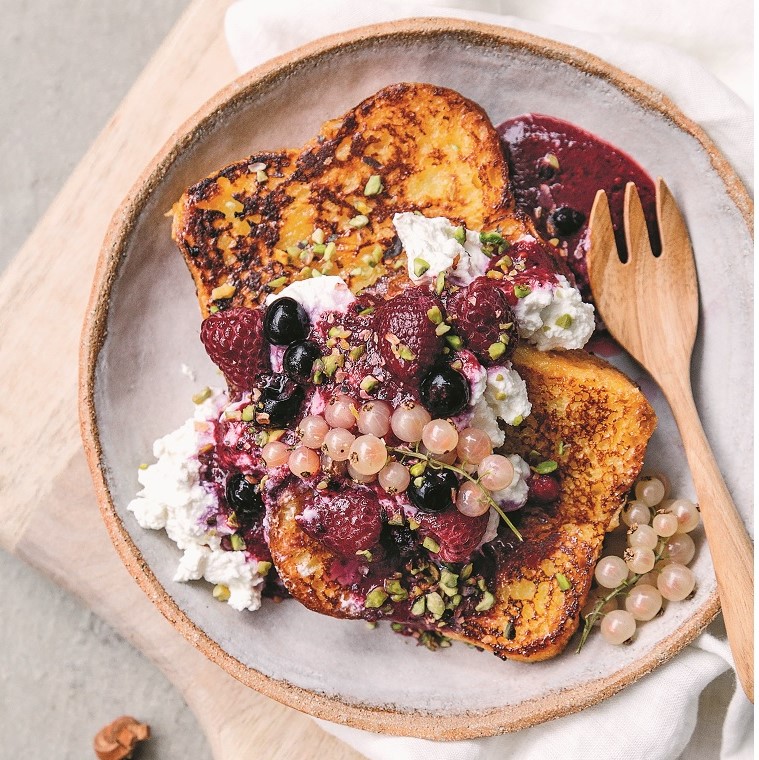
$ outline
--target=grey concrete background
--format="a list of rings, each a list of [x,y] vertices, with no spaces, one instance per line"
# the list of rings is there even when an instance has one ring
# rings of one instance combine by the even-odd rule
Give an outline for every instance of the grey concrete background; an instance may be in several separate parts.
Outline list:
[[[189,0],[131,0],[125,3],[97,0],[0,0],[0,186],[3,190],[0,206],[0,271],[15,254],[184,8]],[[155,736],[136,756],[141,760],[206,760],[211,755],[204,737],[184,701],[160,672],[107,625],[45,578],[16,559],[0,551],[0,580],[2,584],[0,619],[0,758],[79,760],[93,757],[92,738],[101,727],[121,714],[131,714],[151,724]]]

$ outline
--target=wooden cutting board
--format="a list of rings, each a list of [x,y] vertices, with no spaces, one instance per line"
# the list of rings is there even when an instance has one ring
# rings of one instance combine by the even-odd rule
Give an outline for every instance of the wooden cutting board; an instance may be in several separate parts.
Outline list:
[[[362,756],[317,727],[311,719],[246,688],[200,654],[165,620],[128,574],[113,549],[99,514],[80,441],[77,411],[78,356],[80,332],[99,249],[111,217],[141,171],[170,136],[209,96],[233,79],[236,73],[224,40],[222,23],[228,0],[195,0],[169,35],[0,280],[0,421],[0,546],[35,566],[91,607],[152,660],[182,693],[204,730],[215,758],[234,760],[253,758],[333,758],[337,760],[356,760]],[[39,541],[41,535],[55,537],[55,541]]]

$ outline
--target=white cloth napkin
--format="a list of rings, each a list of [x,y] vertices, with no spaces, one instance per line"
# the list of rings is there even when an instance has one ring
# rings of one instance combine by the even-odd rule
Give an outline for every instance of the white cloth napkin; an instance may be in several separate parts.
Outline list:
[[[387,0],[358,3],[353,0],[279,0],[275,3],[239,0],[227,10],[226,35],[233,58],[241,72],[318,37],[377,22],[420,16],[452,16],[508,26],[584,48],[659,88],[711,136],[750,188],[753,177],[752,111],[736,93],[749,100],[752,92],[752,30],[751,3],[747,0],[732,3],[728,14],[723,5],[705,0],[669,3],[658,0],[637,0],[634,9],[627,3],[599,3],[595,0],[439,0],[439,4],[394,2]],[[322,721],[318,724],[373,760],[486,760],[511,757],[521,760],[585,760],[599,757],[656,760],[747,760],[753,756],[753,708],[735,683],[732,659],[719,621],[668,664],[604,702],[583,712],[512,734],[476,740],[443,743],[374,734]]]

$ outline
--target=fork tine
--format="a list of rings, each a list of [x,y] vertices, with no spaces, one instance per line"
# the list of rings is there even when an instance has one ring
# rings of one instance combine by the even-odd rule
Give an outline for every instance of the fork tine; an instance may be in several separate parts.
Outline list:
[[[695,269],[693,253],[688,232],[680,210],[670,190],[662,178],[658,177],[656,183],[656,202],[657,218],[662,244],[662,254],[671,257],[677,257],[681,266],[691,270],[695,278]]]
[[[598,260],[605,259],[618,258],[618,254],[607,195],[603,189],[597,191],[590,215],[589,226],[592,238],[591,245],[595,249],[593,258]]]
[[[637,188],[633,182],[628,182],[625,189],[624,206],[624,225],[628,256],[628,261],[632,261],[634,257],[640,257],[636,264],[643,264],[643,258],[653,258],[645,217]]]

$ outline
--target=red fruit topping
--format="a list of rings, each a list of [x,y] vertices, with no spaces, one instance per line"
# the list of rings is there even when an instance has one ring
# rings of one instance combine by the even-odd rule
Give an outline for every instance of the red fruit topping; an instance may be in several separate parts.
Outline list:
[[[201,340],[210,358],[221,370],[231,385],[241,390],[250,390],[255,384],[259,375],[270,371],[269,346],[263,335],[263,322],[264,312],[260,309],[251,309],[243,307],[236,307],[210,315],[202,322],[200,335]]]
[[[544,504],[556,501],[560,495],[560,485],[557,479],[548,474],[540,474],[534,473],[528,481],[529,495],[529,499],[536,502]]]
[[[496,280],[480,276],[466,287],[454,293],[448,300],[447,309],[453,325],[459,335],[481,363],[485,365],[502,364],[514,353],[518,339],[518,332],[515,318],[504,293],[498,285]]]
[[[381,505],[373,491],[359,486],[352,487],[342,484],[339,491],[331,490],[316,493],[303,511],[296,519],[306,533],[340,555],[346,557],[355,557],[357,551],[370,550],[378,544],[382,527]]]
[[[445,562],[458,563],[467,561],[479,544],[485,533],[489,520],[489,512],[477,517],[469,517],[462,514],[454,505],[439,513],[432,513],[419,511],[415,517],[419,522],[422,535],[428,535],[435,539],[440,547],[438,557]]]
[[[419,381],[428,371],[440,356],[443,346],[443,337],[436,334],[437,325],[434,319],[442,320],[444,313],[440,300],[430,293],[418,288],[411,288],[383,304],[375,313],[374,328],[377,334],[379,351],[389,372],[405,383],[414,383]]]

